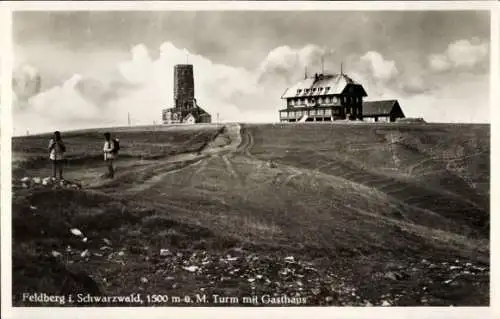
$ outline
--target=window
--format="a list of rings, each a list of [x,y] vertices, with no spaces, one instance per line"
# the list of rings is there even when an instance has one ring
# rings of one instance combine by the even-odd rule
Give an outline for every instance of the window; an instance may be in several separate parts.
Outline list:
[[[316,88],[313,88],[312,91],[315,92],[316,90]]]
[[[300,94],[302,90],[301,89],[297,89],[297,94]]]
[[[325,90],[325,91],[329,91],[330,89],[330,87],[326,87]]]

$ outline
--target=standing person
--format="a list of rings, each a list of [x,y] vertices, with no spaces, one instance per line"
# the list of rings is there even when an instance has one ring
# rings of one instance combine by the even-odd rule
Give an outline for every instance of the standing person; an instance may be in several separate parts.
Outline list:
[[[114,178],[115,168],[114,170],[113,163],[116,158],[118,154],[119,147],[119,143],[117,139],[112,139],[110,134],[111,133],[107,132],[104,135],[105,139],[104,148],[103,147],[104,157],[104,161],[106,162],[108,169],[108,173],[106,177],[110,178]]]
[[[60,132],[56,131],[53,135],[52,139],[50,140],[48,150],[49,148],[49,157],[52,162],[53,172],[53,179],[56,179],[57,173],[59,173],[59,180],[63,180],[64,153],[66,152],[66,148],[62,140]]]

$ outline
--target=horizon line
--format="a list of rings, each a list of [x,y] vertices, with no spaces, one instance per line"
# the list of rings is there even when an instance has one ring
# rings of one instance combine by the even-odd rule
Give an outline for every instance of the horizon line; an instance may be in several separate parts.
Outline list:
[[[351,121],[347,122],[343,121],[305,123],[283,122],[249,122],[229,121],[231,122],[210,123],[206,123],[184,124],[180,123],[170,124],[155,124],[133,125],[108,126],[84,128],[77,129],[63,130],[59,131],[62,133],[75,133],[88,131],[107,130],[134,128],[136,129],[141,128],[172,127],[186,127],[207,126],[226,125],[230,124],[267,125],[273,124],[290,125],[334,125],[396,125],[400,124],[407,125],[492,125],[488,122],[414,122],[416,123],[408,122],[387,122],[389,123],[381,122],[377,123],[360,121],[358,122]],[[51,134],[55,131],[44,131],[31,134],[24,134],[18,135],[14,134],[10,137],[25,137]]]

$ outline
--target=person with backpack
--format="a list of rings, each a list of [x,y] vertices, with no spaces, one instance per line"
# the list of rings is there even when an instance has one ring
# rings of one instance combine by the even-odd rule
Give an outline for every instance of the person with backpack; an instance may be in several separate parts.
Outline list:
[[[49,157],[52,163],[53,173],[53,179],[56,179],[58,173],[60,180],[63,180],[64,153],[66,152],[66,147],[62,140],[60,132],[56,131],[53,135],[52,139],[50,140],[48,149],[49,151]]]
[[[106,177],[110,178],[114,178],[115,169],[114,168],[113,163],[114,161],[117,157],[120,146],[119,145],[119,140],[111,137],[111,134],[107,131],[104,135],[105,139],[104,148],[103,147],[104,155],[104,161],[106,162],[108,169],[108,173]]]

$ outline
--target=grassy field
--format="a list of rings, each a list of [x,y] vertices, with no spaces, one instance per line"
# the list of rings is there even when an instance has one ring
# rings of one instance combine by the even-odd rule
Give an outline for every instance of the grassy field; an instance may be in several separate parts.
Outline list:
[[[120,139],[120,149],[121,167],[127,167],[138,163],[142,164],[183,153],[194,153],[204,148],[208,142],[217,134],[218,126],[202,126],[196,129],[188,129],[181,127],[157,127],[156,129],[144,127],[140,130],[136,128],[118,128],[110,131],[113,137]],[[85,180],[85,176],[80,176],[86,171],[93,171],[88,178],[95,178],[92,173],[96,170],[101,170],[104,165],[102,151],[104,140],[103,135],[105,131],[89,130],[69,132],[63,134],[63,140],[67,148],[66,161],[67,161],[66,170],[70,179]],[[12,146],[14,176],[26,176],[37,175],[47,176],[51,174],[47,149],[51,134],[15,137]]]
[[[232,124],[220,129],[215,126],[172,128],[161,130],[122,130],[117,133],[123,149],[114,181],[99,178],[104,171],[100,151],[103,133],[92,131],[63,134],[70,153],[65,177],[82,185],[82,189],[55,188],[38,185],[24,189],[18,181],[23,177],[47,177],[50,171],[45,149],[49,136],[33,136],[14,139],[13,241],[13,292],[15,305],[32,305],[21,299],[21,292],[64,294],[80,292],[96,295],[155,294],[192,297],[191,301],[174,302],[178,306],[207,304],[194,296],[207,296],[208,305],[313,305],[489,305],[489,125],[395,124],[387,125],[345,124],[243,125]],[[246,296],[271,296],[259,302],[242,302]],[[69,232],[76,227],[87,237],[85,241]],[[214,294],[240,298],[216,302]],[[165,305],[145,299],[144,305]]]

